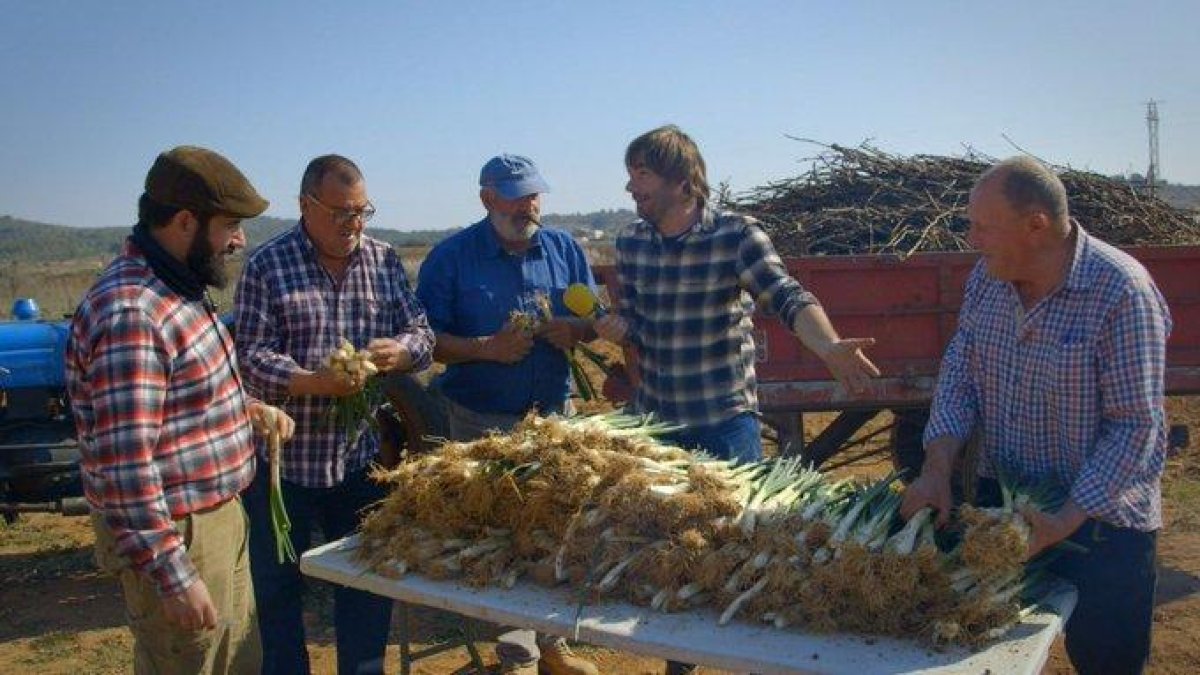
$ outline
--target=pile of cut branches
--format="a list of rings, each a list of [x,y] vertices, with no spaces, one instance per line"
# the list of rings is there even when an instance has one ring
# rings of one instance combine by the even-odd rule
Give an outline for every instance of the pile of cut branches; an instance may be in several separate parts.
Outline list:
[[[966,209],[970,190],[977,178],[997,160],[972,152],[963,157],[923,155],[897,157],[865,144],[855,149],[831,144],[812,160],[812,170],[799,176],[767,184],[735,197],[725,195],[720,206],[751,215],[762,221],[781,256],[815,255],[894,254],[904,257],[917,252],[968,250]],[[1055,166],[1067,189],[1070,213],[1092,234],[1117,246],[1191,244],[1200,243],[1200,225],[1187,214],[1158,199],[1139,193],[1127,183],[1093,173]]]

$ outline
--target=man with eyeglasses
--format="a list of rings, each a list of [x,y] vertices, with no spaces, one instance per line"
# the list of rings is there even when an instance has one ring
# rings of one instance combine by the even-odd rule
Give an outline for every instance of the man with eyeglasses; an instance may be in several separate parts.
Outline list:
[[[364,235],[365,224],[374,214],[361,170],[346,157],[327,155],[312,160],[303,175],[299,204],[302,218],[296,226],[265,243],[248,258],[236,294],[236,344],[247,388],[261,399],[278,404],[296,420],[295,438],[282,452],[282,491],[292,526],[290,537],[298,553],[310,547],[312,526],[318,522],[327,541],[352,533],[359,523],[364,509],[385,496],[385,489],[368,479],[368,468],[379,452],[379,435],[363,420],[357,434],[331,422],[328,412],[336,398],[354,394],[365,385],[323,366],[344,337],[358,350],[367,350],[379,372],[401,372],[424,369],[431,363],[434,337],[420,304],[413,295],[399,257],[390,245]],[[268,472],[264,466],[245,494],[251,521],[251,560],[263,647],[263,673],[309,673],[302,614],[302,581],[297,563],[279,561],[270,519]],[[341,588],[334,591],[338,673],[382,673],[392,605],[391,600],[363,591]],[[266,448],[259,444],[259,459],[266,464]]]

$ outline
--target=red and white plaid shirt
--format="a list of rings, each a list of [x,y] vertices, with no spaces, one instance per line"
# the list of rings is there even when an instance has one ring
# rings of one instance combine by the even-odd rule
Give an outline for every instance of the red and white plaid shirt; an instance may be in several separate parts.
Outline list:
[[[128,242],[121,256],[114,260],[84,297],[72,321],[66,357],[67,381],[81,449],[83,486],[90,504],[102,514],[116,537],[117,552],[128,558],[135,569],[151,576],[163,596],[182,592],[198,577],[173,520],[225,502],[248,486],[255,471],[250,423],[236,365],[232,339],[215,314],[203,302],[184,299],[156,277],[139,250]]]

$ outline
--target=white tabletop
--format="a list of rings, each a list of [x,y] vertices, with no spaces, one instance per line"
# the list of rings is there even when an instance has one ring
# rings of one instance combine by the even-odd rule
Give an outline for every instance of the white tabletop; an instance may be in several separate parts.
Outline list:
[[[716,613],[705,609],[672,615],[625,603],[608,601],[584,607],[580,618],[578,640],[595,645],[735,671],[762,673],[925,673],[1020,674],[1037,675],[1046,661],[1052,642],[1076,603],[1074,587],[1064,584],[1047,595],[1039,608],[1008,633],[1004,640],[976,653],[963,650],[934,651],[910,641],[839,634],[814,635],[737,621],[719,627]],[[574,637],[576,605],[567,589],[547,589],[521,582],[511,589],[466,587],[453,581],[435,581],[413,574],[394,580],[369,572],[351,556],[358,540],[353,536],[308,551],[301,557],[300,570],[310,576],[406,602],[447,610],[500,625],[533,628],[541,632]]]

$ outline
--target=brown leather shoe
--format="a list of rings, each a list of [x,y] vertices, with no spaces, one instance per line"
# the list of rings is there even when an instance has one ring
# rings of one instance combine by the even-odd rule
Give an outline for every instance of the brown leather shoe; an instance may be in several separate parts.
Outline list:
[[[540,675],[599,675],[599,671],[595,664],[581,657],[574,655],[564,639],[558,639],[546,644],[541,645],[541,658],[538,664],[538,671]]]

